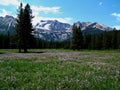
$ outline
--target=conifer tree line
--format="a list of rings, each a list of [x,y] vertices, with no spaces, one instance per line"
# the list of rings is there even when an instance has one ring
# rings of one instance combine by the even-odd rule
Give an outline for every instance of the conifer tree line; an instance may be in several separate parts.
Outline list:
[[[96,34],[92,35],[91,34],[83,35],[81,32],[79,26],[77,29],[77,27],[73,25],[73,29],[74,31],[72,32],[72,36],[70,41],[61,41],[63,42],[55,41],[57,42],[51,41],[46,41],[39,39],[33,39],[33,42],[31,43],[35,44],[30,48],[36,48],[40,49],[49,48],[47,49],[51,48],[60,49],[58,48],[69,49],[77,50],[84,49],[98,50],[111,49],[120,49],[120,30],[115,30],[115,29],[111,31],[107,32],[104,32],[100,34]],[[9,44],[9,39],[7,35],[0,35],[0,48],[18,48],[18,45],[16,43],[16,37],[13,36],[9,37],[11,38],[10,42],[11,41]],[[80,31],[77,31],[78,29]],[[74,32],[74,37],[73,35]],[[78,35],[75,34],[80,34]],[[77,30],[75,30],[76,28]]]
[[[37,46],[34,46],[34,48],[55,48],[55,49],[59,48],[68,49],[77,50],[86,49],[97,50],[112,49],[120,49],[120,30],[117,30],[115,29],[111,31],[105,32],[98,34],[85,34],[83,35],[81,30],[80,27],[76,26],[75,25],[74,23],[72,30],[72,35],[70,40],[68,41],[61,41],[63,42],[55,41],[45,41],[40,39],[36,39],[35,43],[33,44]]]
[[[71,40],[63,41],[47,41],[36,38],[35,39],[33,35],[32,34],[33,29],[32,24],[32,20],[33,16],[32,15],[32,11],[29,4],[27,4],[24,8],[21,2],[19,9],[18,8],[17,23],[15,27],[15,31],[16,31],[14,35],[4,35],[0,34],[0,48],[15,48],[19,49],[19,52],[22,52],[22,49],[25,52],[27,52],[29,48],[40,48],[38,49],[47,48],[54,48],[59,49],[57,48],[70,49],[74,50],[89,49],[95,49],[99,50],[104,49],[120,49],[120,30],[113,29],[112,31],[105,32],[97,34],[85,34],[83,35],[80,27],[75,24],[73,25],[72,30],[72,35],[70,39]]]

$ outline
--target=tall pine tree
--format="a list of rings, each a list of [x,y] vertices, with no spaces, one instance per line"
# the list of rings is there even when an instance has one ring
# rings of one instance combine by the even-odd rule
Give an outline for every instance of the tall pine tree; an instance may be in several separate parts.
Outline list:
[[[24,15],[24,38],[25,36],[24,41],[24,48],[23,46],[24,52],[27,52],[27,49],[30,48],[33,43],[32,44],[33,40],[32,31],[33,31],[32,22],[31,24],[33,16],[32,15],[32,9],[31,11],[30,6],[28,3],[25,7],[23,17]]]
[[[74,24],[72,28],[72,32],[71,45],[71,49],[76,50],[82,49],[83,41],[83,37],[80,27],[75,24]]]
[[[118,45],[117,47],[117,40],[118,42],[117,37],[117,33],[118,33],[116,29],[114,28],[111,35],[112,39],[111,38],[112,49],[117,49]]]
[[[22,4],[21,2],[19,9],[18,10],[17,23],[15,27],[16,31],[17,43],[18,49],[19,47],[19,51],[20,53],[23,46],[23,32],[24,34],[23,29],[24,29],[23,26],[24,25],[23,18],[23,9]]]
[[[19,9],[18,14],[16,28],[16,34],[17,32],[18,45],[19,51],[20,53],[22,48],[26,54],[28,48],[31,46],[33,39],[33,38],[32,34],[31,34],[33,30],[32,25],[31,21],[32,23],[32,17],[33,19],[32,14],[32,9],[31,11],[30,6],[28,3],[25,7],[25,9],[23,9],[22,4],[21,2]]]

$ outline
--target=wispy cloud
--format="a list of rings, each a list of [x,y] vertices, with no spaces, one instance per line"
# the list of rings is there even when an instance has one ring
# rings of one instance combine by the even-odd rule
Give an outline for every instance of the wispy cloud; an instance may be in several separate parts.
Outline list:
[[[5,9],[4,9],[0,10],[2,11],[0,14],[0,16],[4,17],[9,14],[8,13]]]
[[[103,2],[99,2],[99,5],[102,6],[103,4]]]
[[[61,22],[67,23],[71,21],[73,19],[69,17],[61,18],[62,17],[58,18],[52,17],[54,18],[49,17],[43,17],[39,16],[40,13],[48,14],[48,16],[49,16],[50,13],[57,14],[63,13],[60,11],[61,7],[59,6],[48,7],[46,6],[39,6],[31,5],[31,8],[33,12],[33,16],[35,16],[33,19],[33,23],[34,25],[41,20],[57,20]],[[20,6],[20,1],[18,0],[0,0],[0,5],[7,6],[12,5],[17,7]],[[9,12],[4,9],[1,9],[2,13],[1,11],[0,16],[4,16],[3,17],[7,15],[10,15],[10,12],[8,13]],[[25,2],[21,2],[23,3],[23,6],[25,6]]]
[[[59,13],[60,11],[60,7],[49,7],[41,6],[37,6],[31,5],[31,7],[33,10],[34,11],[48,13],[50,12],[55,13]],[[18,7],[19,6],[21,2],[18,0],[0,0],[0,5],[8,6],[9,5],[13,5]],[[23,3],[22,1],[23,5],[24,7],[25,5],[24,1]]]
[[[44,13],[49,15],[50,13],[59,14],[61,13],[60,10],[61,7],[57,6],[52,7],[38,6],[40,7],[32,5],[31,8],[33,12],[33,16],[35,16],[33,19],[33,23],[34,25],[40,21],[41,20],[57,20],[61,22],[67,23],[72,20],[70,19],[72,18],[66,17],[68,18],[54,18],[56,17],[52,18],[48,17],[43,17],[39,16],[40,13]]]
[[[116,17],[117,20],[120,21],[120,13],[117,13],[115,12],[111,14],[112,16]]]
[[[12,5],[16,6],[20,5],[20,2],[17,0],[0,0],[0,5],[6,5],[4,6]]]
[[[39,6],[40,7],[32,5],[31,7],[33,11],[38,12],[43,12],[47,14],[48,13],[60,13],[60,8],[62,8],[58,6],[56,7],[51,7]]]
[[[32,5],[31,8],[33,12],[33,16],[35,16],[33,19],[33,23],[34,25],[40,21],[41,20],[57,20],[61,22],[64,22],[65,23],[70,21],[72,19],[70,18],[57,18],[43,17],[39,16],[40,13],[44,13],[49,15],[50,13],[59,14],[61,13],[60,10],[61,7],[57,6],[56,7],[52,7],[38,6],[40,7]]]

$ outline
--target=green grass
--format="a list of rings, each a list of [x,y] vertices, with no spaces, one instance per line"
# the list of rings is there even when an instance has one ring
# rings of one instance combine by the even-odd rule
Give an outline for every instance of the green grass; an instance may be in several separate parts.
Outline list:
[[[12,51],[13,50],[2,50],[0,56],[0,90],[120,90],[120,55],[119,51],[89,51],[85,50],[78,52],[80,51],[63,50],[52,50],[46,49],[48,50],[33,50],[34,53],[26,53],[27,54],[21,53],[16,53],[16,50]],[[43,52],[41,53],[35,53],[36,52]]]

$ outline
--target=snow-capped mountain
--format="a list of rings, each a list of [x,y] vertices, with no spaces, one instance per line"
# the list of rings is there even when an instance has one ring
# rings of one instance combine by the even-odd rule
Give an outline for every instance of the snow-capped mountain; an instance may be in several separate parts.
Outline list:
[[[41,30],[45,30],[58,31],[64,31],[68,30],[71,26],[70,24],[60,22],[56,20],[40,20],[40,22],[35,25],[35,28]]]
[[[41,38],[45,40],[52,41],[58,41],[69,40],[71,35],[71,33],[68,33],[67,30],[70,29],[71,25],[69,24],[60,22],[56,20],[39,20],[41,21],[34,26],[35,29],[33,33],[34,33],[34,34],[37,38]]]
[[[34,29],[33,34],[34,34],[36,38],[40,38],[48,41],[58,41],[69,40],[71,36],[72,25],[71,25],[67,23],[63,23],[56,20],[40,20],[34,27],[33,25]],[[76,22],[78,23],[74,23],[78,26],[80,26],[81,30],[82,30],[83,34],[94,34],[98,33],[97,34],[105,31],[109,31],[113,29],[111,28],[106,26],[95,22],[96,23],[88,22]],[[0,17],[0,33],[5,34],[7,34],[9,30],[9,33],[12,33],[10,34],[14,33],[15,29],[16,19],[14,17],[7,15],[4,17]]]
[[[79,22],[75,23],[77,26],[80,26],[81,30],[85,30],[89,28],[94,29],[98,29],[104,31],[110,31],[112,28],[106,26],[96,22],[92,23],[93,22]]]
[[[66,23],[62,23],[56,20],[42,20],[35,26],[35,30],[34,33],[37,38],[41,38],[45,40],[54,41],[58,41],[69,40],[71,36],[72,25]],[[78,25],[76,26],[80,26],[81,30],[82,30],[83,34],[96,34],[101,33],[105,31],[109,31],[113,29],[111,28],[106,26],[95,22],[96,23],[88,22],[78,22],[74,24]]]
[[[0,17],[0,33],[4,34],[8,33],[8,30],[10,34],[14,33],[15,26],[16,20],[13,16],[6,15],[5,17]]]
[[[89,27],[93,28],[105,31],[109,31],[113,29],[111,28],[106,26],[98,23],[96,22],[91,24],[87,27],[91,28]]]
[[[93,22],[76,22],[75,25],[80,27],[82,31],[83,34],[96,34],[103,33],[105,31],[111,31],[113,29],[111,28],[106,26],[98,23],[97,22],[91,23]],[[69,31],[71,31],[73,29],[71,28]]]
[[[85,30],[88,26],[92,24],[91,22],[78,22],[74,24],[78,25],[76,26],[80,26],[81,30]]]
[[[5,17],[1,17],[2,19],[1,20],[2,24],[6,25],[10,25],[14,27],[16,22],[16,19],[12,16],[6,15]]]

